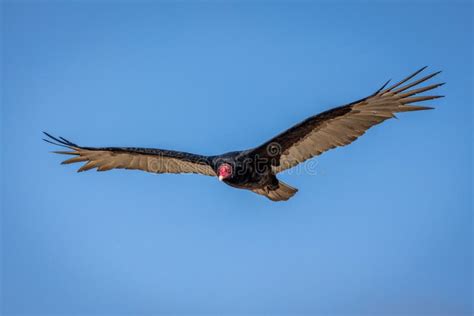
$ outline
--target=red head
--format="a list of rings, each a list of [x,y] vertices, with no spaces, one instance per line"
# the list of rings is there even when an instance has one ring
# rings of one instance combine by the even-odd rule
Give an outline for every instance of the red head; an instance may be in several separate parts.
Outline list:
[[[224,163],[218,167],[218,177],[220,181],[222,181],[232,176],[232,167],[230,164]]]

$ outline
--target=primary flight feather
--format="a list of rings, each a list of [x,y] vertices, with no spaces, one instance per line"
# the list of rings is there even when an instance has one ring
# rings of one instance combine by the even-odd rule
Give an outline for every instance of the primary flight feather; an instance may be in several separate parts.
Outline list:
[[[427,67],[424,67],[401,81],[387,88],[388,83],[371,95],[343,106],[337,107],[310,117],[257,147],[248,150],[232,152],[220,155],[206,156],[170,150],[128,147],[90,147],[80,146],[61,137],[57,138],[45,133],[48,138],[44,140],[55,145],[65,147],[69,151],[54,151],[59,154],[72,155],[63,164],[83,162],[78,172],[96,168],[98,172],[113,169],[128,169],[141,170],[154,173],[194,173],[217,177],[225,183],[236,188],[247,189],[275,201],[289,200],[298,190],[277,179],[276,174],[294,166],[335,147],[348,145],[362,135],[371,127],[395,116],[395,113],[433,109],[429,107],[416,105],[417,103],[442,97],[437,95],[414,96],[445,84],[443,83],[433,84],[416,88],[420,84],[436,76],[439,72],[434,73],[410,82]]]

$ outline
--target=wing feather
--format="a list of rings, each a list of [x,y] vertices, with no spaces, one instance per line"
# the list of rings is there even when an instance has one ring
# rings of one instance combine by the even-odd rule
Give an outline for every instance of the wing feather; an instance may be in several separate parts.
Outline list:
[[[420,106],[413,103],[436,99],[442,97],[438,95],[414,96],[423,92],[429,91],[439,87],[445,83],[438,83],[410,90],[412,88],[430,79],[441,72],[436,72],[409,83],[408,82],[422,72],[426,67],[419,70],[397,83],[388,88],[384,89],[388,82],[375,93],[365,98],[341,107],[334,108],[309,118],[285,131],[252,151],[252,153],[261,157],[272,157],[273,161],[278,161],[273,167],[274,172],[277,173],[295,166],[300,163],[333,148],[350,144],[363,134],[371,127],[391,118],[396,118],[395,113],[433,109],[430,107]],[[280,151],[275,159],[275,154],[266,152],[269,144],[277,144]]]
[[[100,148],[90,147],[83,147],[73,143],[61,137],[57,138],[45,133],[48,138],[44,140],[52,144],[68,148],[71,151],[54,151],[54,153],[74,156],[62,162],[62,164],[69,164],[81,162],[86,162],[77,170],[80,172],[90,170],[95,168],[99,171],[107,171],[113,169],[124,169],[141,170],[154,173],[195,173],[212,176],[216,175],[210,163],[210,159],[206,156],[197,155],[183,152],[155,149],[123,147],[104,147]]]

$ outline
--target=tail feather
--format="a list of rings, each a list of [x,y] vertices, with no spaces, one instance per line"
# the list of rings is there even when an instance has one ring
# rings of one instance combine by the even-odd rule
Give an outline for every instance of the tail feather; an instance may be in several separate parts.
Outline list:
[[[261,195],[265,196],[269,199],[273,201],[285,201],[292,197],[299,190],[295,188],[294,188],[287,184],[281,181],[279,181],[278,186],[278,188],[274,189],[269,188],[271,187],[264,187],[266,188],[251,190],[254,192]]]

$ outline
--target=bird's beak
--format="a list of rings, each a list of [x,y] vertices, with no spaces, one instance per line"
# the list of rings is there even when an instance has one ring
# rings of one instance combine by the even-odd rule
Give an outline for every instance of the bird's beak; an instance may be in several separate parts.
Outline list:
[[[219,178],[218,176],[219,181],[223,181],[224,177],[225,176],[219,175]]]

